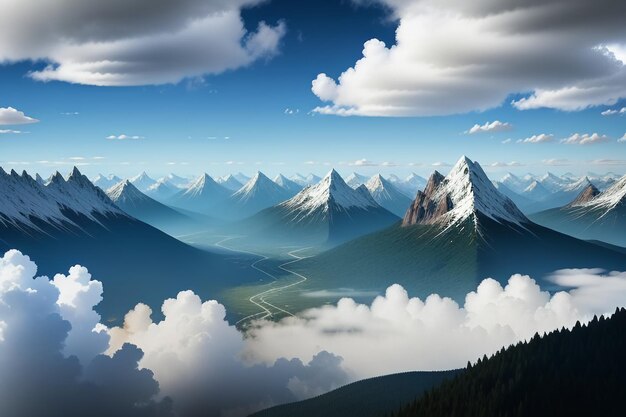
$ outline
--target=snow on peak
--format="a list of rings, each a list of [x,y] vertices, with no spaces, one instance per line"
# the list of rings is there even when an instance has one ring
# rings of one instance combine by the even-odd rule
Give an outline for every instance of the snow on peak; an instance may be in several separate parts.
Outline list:
[[[229,191],[216,182],[212,177],[205,173],[197,178],[191,185],[182,195],[186,198],[191,198],[205,196],[209,196],[215,194],[220,197],[229,194]]]
[[[291,199],[280,205],[291,210],[297,210],[307,212],[312,212],[318,209],[328,212],[332,204],[342,209],[348,209],[353,207],[366,209],[380,207],[369,194],[369,192],[365,193],[361,190],[356,190],[350,187],[337,172],[333,168],[319,183],[307,187]]]
[[[124,180],[111,188],[106,192],[109,197],[113,202],[118,203],[127,203],[133,201],[145,200],[147,197],[139,190],[128,180]]]
[[[437,211],[428,214],[425,223],[442,223],[448,228],[460,223],[471,217],[478,227],[476,215],[479,213],[497,222],[506,222],[520,225],[529,221],[509,198],[500,193],[489,179],[478,162],[473,162],[463,155],[445,178],[433,175],[424,193],[419,193],[412,209],[415,209],[415,203],[432,207],[437,207]],[[407,213],[408,218],[405,218],[405,224],[412,224],[421,220],[418,207],[416,213]]]
[[[237,191],[244,185],[239,181],[231,174],[228,175],[220,178],[216,180],[216,182],[233,192]]]
[[[366,183],[367,182],[369,178],[367,176],[359,174],[355,172],[354,172],[348,176],[345,181],[347,184],[353,188],[356,188],[361,185]]]
[[[0,200],[0,223],[10,223],[14,225],[26,225],[36,229],[40,228],[33,223],[32,218],[39,218],[57,227],[63,227],[63,223],[74,224],[74,222],[65,215],[67,210],[80,214],[94,221],[98,222],[96,214],[107,215],[111,214],[124,215],[106,195],[103,191],[96,187],[83,175],[75,168],[66,181],[58,171],[52,176],[47,186],[42,185],[25,172],[21,176],[12,170],[10,175],[1,170],[0,177],[0,194],[12,197]]]
[[[605,191],[586,203],[580,205],[580,206],[602,210],[608,212],[618,206],[626,204],[626,175],[621,178]]]
[[[148,189],[151,185],[153,185],[156,181],[152,179],[145,171],[140,174],[136,176],[131,178],[130,181],[132,184],[140,190],[144,191]]]
[[[233,194],[233,198],[242,202],[258,197],[286,197],[286,191],[279,185],[273,181],[260,171],[258,171],[240,190]]]

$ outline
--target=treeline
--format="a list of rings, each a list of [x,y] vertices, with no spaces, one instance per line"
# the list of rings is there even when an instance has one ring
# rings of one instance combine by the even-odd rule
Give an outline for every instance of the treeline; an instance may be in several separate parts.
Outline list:
[[[426,417],[483,416],[487,417],[550,416],[611,416],[626,415],[626,309],[618,309],[611,318],[596,317],[585,327],[578,322],[572,330],[562,329],[541,337],[537,335],[529,341],[501,350],[490,358],[484,357],[474,365],[468,364],[467,368],[455,377],[428,391],[413,402],[390,414],[390,417]]]

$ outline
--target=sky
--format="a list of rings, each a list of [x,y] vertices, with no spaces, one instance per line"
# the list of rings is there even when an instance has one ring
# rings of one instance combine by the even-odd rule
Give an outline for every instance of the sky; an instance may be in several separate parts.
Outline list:
[[[443,172],[463,154],[481,163],[488,173],[496,177],[508,171],[516,173],[626,172],[626,30],[622,26],[626,6],[617,1],[603,0],[594,9],[582,0],[537,2],[515,9],[513,0],[495,3],[483,0],[468,5],[458,0],[315,0],[235,0],[138,1],[132,7],[120,1],[106,2],[63,0],[44,5],[11,1],[0,4],[0,166],[47,175],[57,170],[67,173],[74,164],[91,177],[99,173],[132,176],[144,170],[156,177],[172,172],[182,175],[242,173],[325,173],[333,166],[341,173],[430,174],[435,168]]]

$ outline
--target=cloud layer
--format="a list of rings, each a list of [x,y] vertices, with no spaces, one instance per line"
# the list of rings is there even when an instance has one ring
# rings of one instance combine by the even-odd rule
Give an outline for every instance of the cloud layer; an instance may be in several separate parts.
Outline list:
[[[529,276],[513,275],[505,287],[488,278],[460,306],[450,299],[432,295],[425,299],[411,298],[399,284],[390,287],[370,305],[359,304],[349,298],[277,322],[257,321],[245,335],[225,320],[226,309],[216,301],[203,301],[191,291],[184,291],[162,303],[163,321],[153,322],[150,308],[140,303],[125,316],[123,327],[107,329],[93,309],[102,298],[104,287],[79,265],[51,279],[36,276],[36,265],[18,251],[9,251],[0,260],[0,375],[0,415],[45,416],[51,410],[66,416],[197,416],[243,416],[264,407],[314,396],[356,379],[409,370],[451,369],[541,332],[574,325],[577,320],[587,321],[595,314],[611,313],[616,306],[626,305],[626,273],[608,273],[595,269],[558,271],[551,278],[555,284],[570,290],[551,295],[543,291]]]
[[[30,73],[32,78],[43,81],[57,80],[75,83],[105,86],[114,86],[176,83],[185,78],[218,73],[248,65],[258,59],[273,56],[285,31],[284,23],[271,26],[261,22],[255,32],[247,32],[240,15],[241,8],[257,5],[262,0],[184,0],[173,2],[168,0],[106,1],[61,0],[52,2],[27,2],[10,0],[0,3],[0,62],[14,62],[28,60],[42,60],[50,63],[46,68]]]
[[[395,44],[389,46],[375,38],[364,43],[363,57],[335,80],[322,72],[312,83],[312,90],[321,100],[330,103],[315,110],[323,114],[379,116],[420,116],[443,115],[485,110],[501,105],[512,94],[526,95],[512,103],[521,110],[546,107],[571,111],[597,105],[610,105],[626,95],[626,66],[615,54],[626,42],[626,29],[623,24],[626,13],[626,5],[618,0],[600,0],[594,3],[583,0],[532,0],[527,2],[480,0],[470,2],[459,0],[354,0],[358,3],[381,3],[389,7],[398,22]]]
[[[40,122],[37,119],[27,116],[22,112],[12,107],[5,108],[0,108],[0,125],[17,125],[30,124]]]

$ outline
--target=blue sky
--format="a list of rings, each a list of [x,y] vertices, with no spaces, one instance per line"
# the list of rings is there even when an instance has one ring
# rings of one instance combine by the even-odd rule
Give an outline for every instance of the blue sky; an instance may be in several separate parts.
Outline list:
[[[554,108],[519,110],[509,103],[528,96],[529,92],[513,92],[493,108],[439,116],[383,117],[323,115],[312,111],[323,102],[311,90],[311,83],[320,72],[335,79],[361,57],[364,42],[375,37],[393,46],[398,22],[389,10],[379,6],[363,7],[344,1],[300,1],[274,0],[243,11],[241,17],[251,33],[262,20],[273,26],[284,22],[286,30],[274,53],[233,70],[185,79],[175,84],[112,87],[77,84],[63,81],[37,81],[27,74],[45,68],[43,61],[7,60],[0,68],[0,108],[12,107],[40,121],[32,124],[0,126],[0,130],[18,130],[25,133],[0,133],[0,162],[5,169],[22,169],[47,175],[55,170],[66,171],[75,163],[90,176],[100,172],[129,176],[145,170],[156,177],[171,172],[190,175],[205,171],[213,175],[242,171],[249,174],[259,169],[269,174],[306,172],[325,173],[332,165],[344,174],[353,171],[369,174],[377,172],[428,175],[437,163],[453,163],[463,153],[478,161],[491,173],[512,172],[626,172],[626,143],[617,142],[626,132],[626,115],[602,116],[601,111],[626,107],[626,101],[620,99],[609,105],[595,105],[584,110],[570,111]],[[574,133],[607,135],[607,140],[592,145],[564,144],[559,141]],[[508,131],[465,134],[474,124],[483,124],[497,120],[510,124]],[[554,139],[547,143],[515,143],[537,134],[552,134]],[[138,136],[140,139],[110,140],[112,135]],[[517,162],[514,166],[493,167],[489,164]]]

